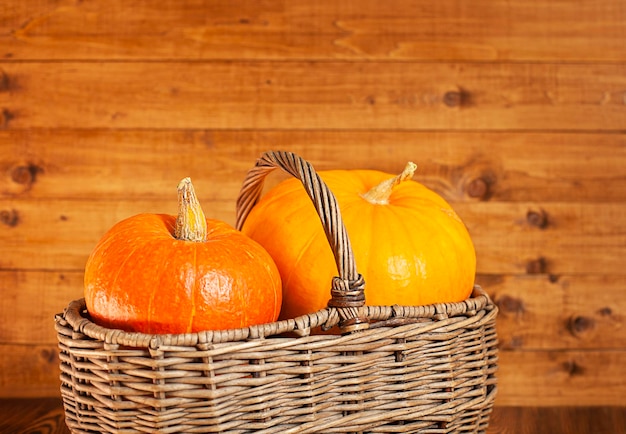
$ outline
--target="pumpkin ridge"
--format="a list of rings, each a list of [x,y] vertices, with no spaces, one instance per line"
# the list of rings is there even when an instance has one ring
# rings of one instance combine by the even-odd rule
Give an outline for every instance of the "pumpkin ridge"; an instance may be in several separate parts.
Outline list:
[[[281,308],[282,298],[282,292],[281,295],[281,303],[279,303],[278,297],[278,293],[277,291],[273,291],[273,303],[274,305],[272,318],[276,319],[279,317]],[[271,280],[272,273],[270,269],[269,271],[269,266],[266,271]],[[280,290],[282,291],[282,284]]]
[[[157,287],[156,285],[151,288],[150,295],[148,302],[147,317],[147,321],[148,327],[152,328],[152,312],[154,300],[159,287],[161,287],[160,283]],[[163,274],[163,270],[161,272],[157,281],[161,282]],[[164,268],[162,267],[154,267],[155,270],[161,270]]]
[[[403,243],[410,243],[412,246],[416,244],[414,238],[414,230],[411,226],[407,224],[408,219],[406,215],[411,211],[407,209],[405,210],[394,205],[391,201],[384,205],[373,205],[380,207],[382,212],[388,213],[386,217],[379,212],[377,216],[380,221],[392,221],[396,224],[400,225],[403,236],[400,238]],[[418,275],[416,268],[416,258],[405,256],[408,261],[410,261],[409,272],[413,278]],[[390,245],[383,243],[379,243],[383,246],[388,246],[387,254],[391,251],[395,253],[396,252],[395,245],[393,250],[389,249]],[[400,232],[400,229],[394,227],[394,232],[396,233]],[[399,248],[401,252],[405,250],[404,248]],[[389,267],[388,263],[384,266]],[[398,256],[395,254],[394,258]],[[406,287],[406,283],[403,287]]]
[[[199,290],[200,279],[198,278],[199,274],[198,269],[198,259],[197,261],[198,253],[198,244],[194,244],[192,247],[193,251],[193,260],[194,280],[194,284],[192,289],[191,300],[191,308],[190,319],[187,330],[188,333],[192,331],[194,327],[194,324],[197,313],[197,309],[196,298],[198,294]]]
[[[116,267],[116,271],[114,277],[111,279],[107,279],[106,282],[108,285],[107,291],[111,293],[117,293],[124,292],[119,286],[117,282],[122,274],[123,274],[124,268],[128,263],[131,257],[135,255],[140,249],[142,249],[145,243],[143,242],[136,242],[138,237],[136,237],[135,242],[135,246],[125,256],[124,260]],[[106,313],[98,309],[94,314],[101,316],[107,317],[111,314]],[[121,320],[124,322],[130,320],[134,321],[135,318],[126,318]],[[113,320],[113,324],[121,319],[117,318]],[[115,325],[114,328],[124,328],[119,325]],[[120,290],[116,290],[116,288],[120,288]],[[98,292],[101,290],[97,290]]]
[[[115,243],[116,241],[115,237],[110,236],[114,232],[117,234],[123,234],[127,232],[131,232],[136,231],[136,227],[132,224],[130,216],[129,218],[124,219],[117,223],[107,231],[100,241],[96,245],[90,254],[89,258],[95,257],[100,255],[102,251],[106,251],[110,245]],[[140,214],[135,217],[140,219],[144,215]]]
[[[117,268],[115,276],[110,282],[112,287],[115,288],[117,282],[121,274],[122,270],[129,260],[139,249],[143,248],[144,244],[142,241],[141,243],[137,243],[133,249],[128,253],[124,259],[119,265]]]
[[[462,232],[457,225],[465,225],[459,218],[454,218],[450,217],[447,211],[451,210],[454,212],[451,206],[447,208],[429,206],[425,209],[426,213],[423,216],[424,229],[422,227],[423,232],[440,234],[437,239],[442,246],[434,251],[440,263],[445,263],[448,270],[452,269],[456,271],[447,273],[439,279],[443,283],[445,280],[445,287],[450,288],[453,283],[458,277],[451,277],[458,275],[458,268],[463,262],[459,263],[459,253],[457,248],[455,248],[456,240]],[[437,218],[442,211],[447,217],[453,219],[453,224],[444,224]],[[473,285],[469,285],[465,292],[468,297]],[[448,301],[461,301],[451,299]],[[432,202],[432,206],[437,202]],[[448,256],[453,254],[453,257]]]
[[[140,250],[149,250],[152,258],[157,257],[162,259],[162,263],[167,261],[167,256],[160,253],[161,248],[163,245],[163,240],[157,240],[144,241],[131,253],[127,257],[123,264],[120,265],[119,270],[122,271],[122,269],[131,258],[135,254]],[[147,317],[145,321],[147,326],[151,332],[154,331],[152,321],[153,321],[152,308],[157,294],[163,285],[160,282],[164,273],[162,270],[158,280],[160,285],[155,285],[151,287],[148,303]],[[164,268],[156,265],[152,270],[161,270]]]
[[[300,246],[297,258],[290,260],[289,271],[289,275],[283,279],[282,288],[291,288],[293,279],[301,274],[299,270],[301,261],[307,256],[311,246],[318,244],[322,238],[321,243],[328,248],[327,252],[330,258],[334,257],[327,240],[325,233],[321,225],[318,220],[319,227],[313,230],[305,243]],[[336,276],[338,273],[334,259],[332,259],[333,267],[333,273],[329,278],[327,285],[327,293],[326,302],[330,298],[331,282],[332,276]],[[301,298],[303,290],[311,290],[314,288],[299,288],[295,291],[291,290],[287,294],[295,295]],[[316,306],[309,311],[296,313],[295,316],[312,313],[320,309],[325,307],[325,304],[321,306]],[[279,311],[279,315],[287,315],[287,310],[283,311],[284,307]],[[285,304],[285,293],[282,294],[282,304]],[[288,315],[290,319],[294,315],[291,311]]]
[[[394,205],[389,208],[395,214],[396,220],[394,220],[401,223],[406,239],[413,245],[417,245],[420,252],[425,247],[415,239],[415,235],[416,231],[421,232],[423,231],[423,227],[421,228],[414,228],[407,224],[407,214],[413,213],[417,213],[416,209],[405,208]],[[415,262],[419,259],[421,263],[421,259],[414,257],[408,259],[410,259],[413,265],[411,272],[417,275],[417,271]],[[419,267],[421,271],[422,267]]]
[[[446,224],[448,225],[439,224],[439,229],[446,237],[449,242],[459,238],[459,236],[467,237],[471,240],[468,228],[451,206],[449,209],[440,209],[447,217],[454,221],[455,225]],[[455,266],[463,265],[467,259],[463,260],[458,249],[450,249],[454,255]],[[476,256],[476,252],[473,244],[467,244],[471,247],[470,252],[475,268]],[[471,281],[466,290],[466,296],[469,296],[475,283]],[[452,211],[455,216],[451,215],[448,211]],[[462,253],[467,257],[467,251]],[[443,257],[443,252],[441,252],[441,253]]]
[[[153,331],[153,321],[154,317],[153,312],[153,308],[154,302],[161,288],[168,287],[164,280],[167,276],[166,269],[167,267],[160,265],[165,264],[168,260],[167,254],[161,254],[157,248],[162,247],[167,248],[165,244],[157,240],[144,243],[146,246],[155,244],[156,248],[152,248],[153,257],[160,257],[161,261],[158,265],[153,267],[154,270],[159,270],[158,279],[154,280],[159,283],[151,287],[147,313],[147,325],[150,330]]]
[[[300,247],[297,258],[294,258],[293,263],[292,271],[285,281],[284,286],[288,286],[291,281],[292,276],[294,275],[293,270],[296,270],[298,265],[303,258],[307,252],[311,245],[315,244],[315,243],[320,236],[324,236],[324,241],[326,238],[322,227],[319,231],[313,231],[310,237],[307,237],[307,242]],[[329,283],[329,289],[330,287],[330,281]]]

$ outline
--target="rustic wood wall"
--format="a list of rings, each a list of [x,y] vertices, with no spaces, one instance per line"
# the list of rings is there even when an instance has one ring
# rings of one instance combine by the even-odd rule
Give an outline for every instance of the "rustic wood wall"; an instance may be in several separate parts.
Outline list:
[[[498,323],[502,351],[498,405],[625,405],[626,401],[626,3],[622,1],[528,0],[245,1],[173,0],[149,1],[11,0],[0,4],[0,359],[0,396],[58,396],[58,374],[53,315],[82,293],[82,270],[88,253],[105,230],[120,219],[141,212],[175,212],[175,186],[183,176],[191,176],[208,215],[233,223],[235,199],[244,175],[262,150],[283,149],[297,152],[319,168],[373,168],[397,173],[410,158],[420,164],[417,179],[447,197],[467,224],[477,246],[479,281],[502,308]]]

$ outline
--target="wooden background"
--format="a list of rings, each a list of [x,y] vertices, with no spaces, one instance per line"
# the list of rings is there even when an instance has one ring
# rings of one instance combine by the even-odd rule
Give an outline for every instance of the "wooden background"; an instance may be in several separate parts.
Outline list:
[[[176,186],[180,178],[191,175],[207,215],[234,223],[234,202],[244,176],[262,150],[290,149],[312,162],[317,169],[372,168],[397,173],[409,159],[420,164],[416,178],[447,198],[465,221],[477,246],[479,281],[501,308],[498,324],[501,346],[500,390],[496,405],[626,405],[626,5],[624,1],[484,0],[291,1],[125,0],[10,0],[0,4],[0,397],[58,396],[58,371],[53,316],[82,293],[82,271],[87,256],[103,232],[120,219],[141,212],[175,212]]]

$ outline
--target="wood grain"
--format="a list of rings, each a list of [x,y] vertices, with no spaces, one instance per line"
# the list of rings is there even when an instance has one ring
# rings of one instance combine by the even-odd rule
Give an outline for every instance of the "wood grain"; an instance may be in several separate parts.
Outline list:
[[[604,351],[559,350],[545,351],[501,351],[499,360],[497,405],[516,406],[535,406],[539,402],[544,406],[556,406],[567,405],[578,406],[593,405],[600,406],[607,405],[626,406],[626,384],[621,380],[626,374],[626,353],[623,349]]]
[[[626,275],[560,275],[503,276],[479,274],[477,280],[499,307],[500,311],[497,321],[497,328],[501,350],[583,350],[587,351],[620,349],[626,347],[626,300],[620,296],[626,284]],[[0,292],[4,295],[0,300],[0,342],[19,345],[40,344],[56,344],[56,336],[53,325],[54,315],[61,312],[71,301],[83,297],[83,270],[69,271],[55,270],[50,271],[0,270]]]
[[[501,350],[544,350],[579,349],[583,350],[622,349],[626,347],[626,300],[622,296],[626,283],[626,276],[608,275],[578,274],[580,275],[548,275],[510,276],[478,275],[477,280],[490,295],[499,308],[497,323],[497,330]]]
[[[621,203],[596,204],[592,205],[584,203],[576,204],[544,203],[528,203],[504,204],[500,203],[456,204],[455,209],[466,224],[473,238],[478,257],[478,269],[480,273],[499,274],[538,274],[587,273],[624,274],[623,252],[626,247],[626,236],[623,225],[626,207]],[[539,215],[537,224],[534,217]]]
[[[557,433],[580,434],[613,434],[626,431],[626,409],[621,407],[529,407],[496,406],[491,416],[487,434],[553,434]],[[37,398],[33,399],[0,399],[0,431],[8,433],[32,433],[36,432],[52,434],[70,434],[69,429],[65,426],[62,402],[59,398]]]
[[[618,407],[528,407],[497,406],[492,414],[487,434],[554,434],[558,433],[579,434],[613,434],[626,431],[626,409]]]
[[[8,433],[71,434],[65,423],[65,416],[62,402],[60,398],[45,398],[41,399],[0,399],[0,432]]]
[[[60,371],[58,355],[58,346],[49,344],[42,345],[34,344],[8,344],[0,343],[0,365],[2,369],[0,376],[0,397],[60,397]],[[49,321],[50,327],[54,325],[53,321]]]
[[[523,60],[597,62],[625,61],[626,53],[623,38],[626,27],[626,11],[620,2],[529,2],[521,0],[474,0],[470,7],[455,0],[429,1],[388,0],[381,11],[380,2],[369,0],[354,2],[316,1],[314,7],[306,1],[274,2],[248,2],[240,0],[227,2],[194,1],[128,2],[121,0],[108,0],[106,8],[87,2],[24,0],[2,8],[3,19],[0,25],[0,56],[9,59],[113,59],[124,60],[147,59],[268,59],[426,60],[517,61]]]
[[[178,180],[190,175],[204,200],[234,201],[245,175],[262,152],[274,149],[287,149],[304,157],[319,170],[369,168],[398,174],[408,161],[415,161],[419,168],[414,178],[453,202],[468,201],[508,202],[513,201],[590,202],[623,202],[626,198],[626,134],[485,132],[320,131],[136,130],[111,130],[55,129],[11,130],[0,131],[0,198],[69,199],[143,200],[148,199],[168,200]],[[486,189],[483,195],[471,195],[472,182],[484,182]],[[283,178],[273,173],[266,182],[270,185]]]
[[[0,343],[20,345],[26,350],[29,345],[48,345],[57,343],[56,333],[54,327],[54,316],[63,311],[70,301],[83,297],[83,271],[69,272],[60,272],[56,271],[48,272],[38,271],[34,272],[19,270],[17,271],[0,271],[0,292],[4,295],[0,300]]]
[[[1,124],[4,128],[103,128],[264,129],[409,130],[519,130],[622,131],[626,114],[623,91],[626,87],[626,64],[550,64],[434,63],[430,64],[365,62],[233,62],[143,62],[121,63],[117,62],[5,63],[0,72],[7,90],[0,92]]]
[[[478,272],[485,274],[526,274],[599,273],[623,275],[625,271],[622,259],[626,254],[626,234],[620,217],[626,214],[626,205],[621,203],[595,204],[596,205],[540,203],[496,203],[455,204],[455,209],[466,224],[474,240],[478,258]],[[173,194],[170,200],[125,200],[111,201],[95,199],[75,200],[0,200],[0,217],[4,223],[0,226],[0,269],[51,270],[82,270],[87,257],[97,242],[111,226],[124,218],[144,212],[175,214],[176,200]],[[205,201],[203,207],[207,216],[234,224],[235,200],[225,202]],[[551,222],[544,230],[528,222],[528,214],[544,210]],[[202,204],[202,189],[196,187]]]

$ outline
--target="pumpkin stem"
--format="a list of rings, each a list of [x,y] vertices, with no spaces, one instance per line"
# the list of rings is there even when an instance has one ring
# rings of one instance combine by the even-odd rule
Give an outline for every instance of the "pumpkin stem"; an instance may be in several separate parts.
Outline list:
[[[182,179],[178,186],[178,216],[176,221],[175,234],[175,238],[183,241],[204,242],[207,236],[207,221],[197,198],[190,178]]]
[[[394,187],[402,182],[411,179],[415,172],[417,165],[412,162],[408,162],[402,173],[390,179],[385,180],[362,195],[363,198],[373,204],[387,204]]]

